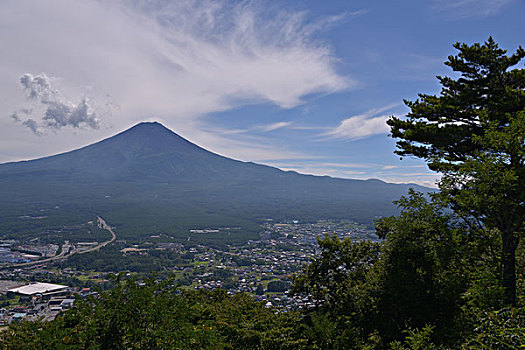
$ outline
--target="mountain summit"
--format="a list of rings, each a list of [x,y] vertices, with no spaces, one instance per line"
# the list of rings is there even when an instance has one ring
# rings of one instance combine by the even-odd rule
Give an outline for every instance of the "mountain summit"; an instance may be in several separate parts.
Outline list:
[[[66,173],[72,182],[79,179],[83,182],[116,181],[153,181],[161,179],[165,181],[176,182],[184,178],[193,178],[205,175],[214,176],[228,175],[227,171],[240,170],[235,168],[244,163],[229,159],[210,152],[186,140],[157,122],[142,122],[116,135],[85,147],[69,152],[52,156],[29,161],[10,163],[0,165],[0,175],[22,177],[38,175],[48,178],[59,175],[63,177]]]
[[[208,151],[186,140],[157,122],[138,124],[114,136],[74,151],[29,161],[0,164],[0,213],[37,204],[41,206],[64,206],[74,208],[76,212],[102,213],[108,220],[125,224],[134,223],[133,230],[137,231],[141,227],[164,227],[169,231],[176,227],[183,229],[188,227],[256,222],[264,218],[299,218],[311,220],[322,218],[344,218],[369,223],[374,217],[393,214],[395,210],[392,201],[407,193],[409,186],[425,191],[429,190],[415,185],[390,184],[377,180],[354,180],[315,176],[283,171],[272,167],[230,159]]]
[[[137,151],[141,153],[151,153],[166,152],[166,151],[183,153],[202,152],[207,152],[207,151],[181,137],[158,122],[142,122],[114,136],[91,146],[104,145],[105,148],[112,144],[112,147],[130,147],[129,152]]]

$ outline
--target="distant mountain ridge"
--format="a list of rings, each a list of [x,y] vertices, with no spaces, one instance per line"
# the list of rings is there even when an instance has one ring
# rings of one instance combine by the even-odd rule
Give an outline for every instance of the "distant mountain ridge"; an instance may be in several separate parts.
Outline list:
[[[392,215],[396,210],[391,201],[407,193],[409,187],[426,192],[430,189],[415,185],[391,184],[378,180],[355,180],[307,175],[283,171],[273,167],[234,160],[208,151],[192,143],[156,122],[138,124],[114,136],[76,150],[48,157],[27,161],[0,164],[0,214],[37,203],[41,206],[58,205],[73,207],[82,212],[104,213],[110,222],[115,220],[122,224],[138,221],[137,213],[144,213],[143,227],[161,227],[167,230],[184,230],[188,227],[235,223],[257,222],[265,218],[280,219],[294,217],[310,220],[317,218],[345,218],[368,223],[377,216]],[[173,218],[174,223],[170,224],[168,218]]]

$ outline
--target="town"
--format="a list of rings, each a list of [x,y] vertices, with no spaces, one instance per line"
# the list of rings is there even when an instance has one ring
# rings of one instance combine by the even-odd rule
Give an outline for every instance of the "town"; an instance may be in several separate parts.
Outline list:
[[[148,239],[138,244],[129,244],[120,238],[104,249],[113,249],[122,261],[149,260],[163,252],[174,259],[163,262],[159,277],[170,277],[183,288],[208,289],[223,288],[231,294],[246,292],[253,294],[256,299],[267,305],[287,310],[311,307],[309,300],[291,294],[292,274],[298,272],[318,250],[317,238],[335,234],[341,239],[348,238],[355,240],[379,240],[372,228],[349,221],[337,221],[324,220],[313,223],[301,223],[295,219],[281,224],[269,220],[261,226],[260,240],[251,240],[242,245],[220,248],[199,244],[193,245],[162,241],[167,234],[151,234]],[[20,264],[20,260],[5,261],[0,272],[0,292],[2,300],[1,321],[7,323],[24,319],[33,320],[41,317],[45,320],[52,320],[58,313],[71,307],[75,298],[96,295],[96,288],[105,288],[111,285],[110,276],[120,273],[139,279],[147,273],[135,270],[132,263],[127,270],[123,264],[123,270],[112,270],[107,268],[93,269],[76,266],[72,258],[38,263],[35,257],[57,256],[55,248],[55,254],[34,254],[51,245],[23,245],[17,241],[2,241],[3,249],[12,254],[23,254],[24,263]],[[66,242],[69,249],[82,251],[87,247],[96,246],[97,242]],[[192,230],[191,234],[195,235],[202,231],[220,233],[220,229]],[[102,251],[82,255],[84,259],[92,256],[94,260]]]

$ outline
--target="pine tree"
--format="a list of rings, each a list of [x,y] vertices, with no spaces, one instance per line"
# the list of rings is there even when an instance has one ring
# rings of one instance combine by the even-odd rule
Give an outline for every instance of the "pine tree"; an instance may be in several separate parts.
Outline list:
[[[512,305],[516,299],[516,284],[515,255],[519,240],[525,230],[525,69],[514,68],[525,56],[525,50],[520,46],[514,54],[506,55],[506,50],[500,49],[494,39],[490,38],[483,44],[476,43],[472,45],[457,43],[453,46],[460,52],[455,56],[449,56],[445,64],[459,74],[458,79],[438,76],[442,89],[439,96],[422,94],[414,101],[404,101],[410,110],[405,119],[393,117],[388,121],[392,137],[398,138],[396,154],[403,156],[413,156],[425,159],[430,169],[443,173],[440,189],[449,199],[455,211],[478,222],[480,231],[497,230],[501,237],[501,281],[505,291],[505,302]]]

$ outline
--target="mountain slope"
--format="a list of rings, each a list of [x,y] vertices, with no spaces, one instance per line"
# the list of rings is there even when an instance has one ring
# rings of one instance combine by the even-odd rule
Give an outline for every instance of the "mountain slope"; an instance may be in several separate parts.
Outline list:
[[[158,123],[141,123],[123,132],[94,144],[66,153],[29,161],[0,164],[0,217],[9,222],[15,216],[38,208],[61,207],[77,213],[103,214],[110,222],[120,224],[132,236],[151,231],[186,232],[188,227],[201,227],[217,225],[237,225],[254,230],[254,223],[265,218],[296,218],[305,219],[328,218],[347,218],[368,223],[377,216],[392,215],[395,211],[392,201],[407,193],[409,186],[424,191],[428,189],[415,185],[390,184],[377,180],[353,180],[314,176],[282,171],[272,167],[233,160],[210,152],[184,139]]]

